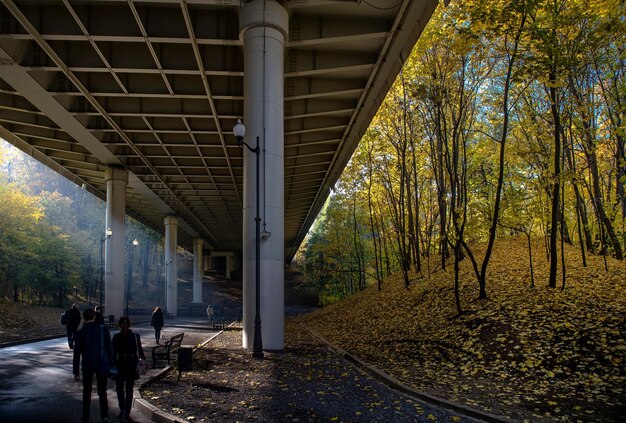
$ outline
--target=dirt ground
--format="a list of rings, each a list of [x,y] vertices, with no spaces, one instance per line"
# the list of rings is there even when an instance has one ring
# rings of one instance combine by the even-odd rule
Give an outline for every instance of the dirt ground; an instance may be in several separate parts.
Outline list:
[[[178,381],[179,374],[174,367],[160,377],[152,380],[140,389],[143,398],[160,409],[185,421],[208,422],[326,422],[330,421],[353,422],[393,422],[397,423],[425,421],[456,422],[474,422],[447,410],[424,404],[390,389],[386,385],[364,373],[334,353],[300,326],[288,320],[286,326],[285,351],[278,353],[266,352],[263,360],[252,358],[250,353],[241,348],[241,328],[235,327],[222,333],[193,354],[193,371],[183,373]]]

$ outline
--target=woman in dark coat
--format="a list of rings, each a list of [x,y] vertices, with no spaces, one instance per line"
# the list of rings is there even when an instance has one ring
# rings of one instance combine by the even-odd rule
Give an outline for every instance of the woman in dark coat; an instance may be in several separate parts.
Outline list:
[[[160,336],[162,328],[164,325],[164,315],[160,307],[157,306],[153,312],[152,316],[151,325],[154,326],[156,343],[159,344]]]
[[[116,388],[120,413],[118,418],[129,418],[132,406],[134,381],[140,378],[135,368],[140,358],[145,360],[145,356],[139,335],[133,332],[130,328],[130,321],[128,317],[124,316],[119,319],[120,332],[114,335],[112,342],[116,366],[118,370],[118,376],[116,380]]]
[[[74,342],[77,331],[81,321],[81,316],[78,306],[75,302],[68,311],[69,315],[68,323],[66,327],[67,331],[68,344],[70,349],[74,349]]]

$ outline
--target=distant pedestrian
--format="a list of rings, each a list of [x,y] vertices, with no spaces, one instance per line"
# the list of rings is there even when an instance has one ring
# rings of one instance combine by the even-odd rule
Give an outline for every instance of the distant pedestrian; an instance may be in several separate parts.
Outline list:
[[[160,342],[161,331],[164,325],[164,316],[163,312],[160,307],[157,306],[154,310],[152,314],[151,325],[154,327],[156,343],[159,344]]]
[[[74,340],[79,326],[81,321],[81,316],[77,303],[73,303],[68,312],[68,322],[66,326],[69,349],[74,349]]]
[[[106,423],[109,422],[108,414],[107,389],[107,374],[101,371],[101,364],[103,360],[107,360],[111,362],[113,358],[113,352],[109,330],[104,326],[95,323],[95,311],[92,309],[86,309],[83,313],[84,323],[83,327],[78,331],[75,338],[73,362],[73,373],[76,381],[80,381],[81,356],[82,358],[83,390],[82,413],[81,422],[88,422],[90,417],[91,395],[94,375],[95,375],[99,400],[100,414],[102,422]]]
[[[210,322],[212,322],[214,314],[214,309],[212,305],[210,304],[209,304],[206,310],[207,318],[208,318]]]
[[[98,325],[104,325],[104,319],[103,314],[104,310],[104,306],[99,305],[94,308],[96,315],[95,319],[95,323]]]
[[[116,387],[118,402],[120,413],[117,419],[130,419],[130,414],[133,402],[133,394],[134,382],[140,377],[136,369],[139,358],[145,359],[145,355],[142,346],[139,334],[133,332],[130,328],[130,319],[124,316],[119,319],[120,332],[114,335],[112,342],[115,359],[115,363],[118,370],[118,376],[116,379]]]
[[[215,318],[220,321],[223,321],[224,319],[224,301],[220,301],[222,302],[217,303],[215,307],[216,311],[215,312]]]

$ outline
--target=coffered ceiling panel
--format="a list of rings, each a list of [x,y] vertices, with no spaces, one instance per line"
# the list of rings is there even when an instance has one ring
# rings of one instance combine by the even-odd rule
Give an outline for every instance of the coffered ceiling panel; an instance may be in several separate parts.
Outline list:
[[[238,21],[239,12],[249,1],[225,0],[2,0],[0,11],[0,136],[101,198],[105,198],[104,172],[107,166],[121,166],[131,173],[127,192],[127,213],[161,231],[165,214],[176,214],[182,222],[178,241],[189,248],[192,238],[204,238],[207,249],[241,252],[243,175],[242,151],[236,144],[231,130],[238,118],[243,118],[243,56]],[[285,260],[289,260],[295,253],[378,108],[387,91],[437,5],[437,0],[281,0],[291,19],[285,54]]]

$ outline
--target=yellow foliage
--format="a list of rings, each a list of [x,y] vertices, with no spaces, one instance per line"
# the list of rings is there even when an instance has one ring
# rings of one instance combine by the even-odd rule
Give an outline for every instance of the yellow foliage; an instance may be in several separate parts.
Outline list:
[[[588,267],[581,266],[578,248],[565,246],[567,283],[565,290],[547,288],[549,266],[541,241],[533,242],[535,287],[531,289],[526,242],[521,238],[497,240],[489,269],[487,286],[488,300],[477,301],[478,285],[469,260],[461,261],[461,296],[465,314],[455,319],[452,268],[429,275],[414,275],[411,287],[407,290],[400,274],[384,280],[382,293],[373,286],[338,303],[297,319],[318,332],[339,347],[361,358],[415,389],[478,407],[518,419],[527,418],[534,421],[545,413],[586,419],[591,412],[610,422],[626,401],[626,373],[623,365],[626,361],[626,263],[607,258],[609,270],[605,272],[602,256],[588,256]],[[483,254],[479,245],[473,249],[478,258]],[[559,406],[548,411],[540,406],[553,404]]]

